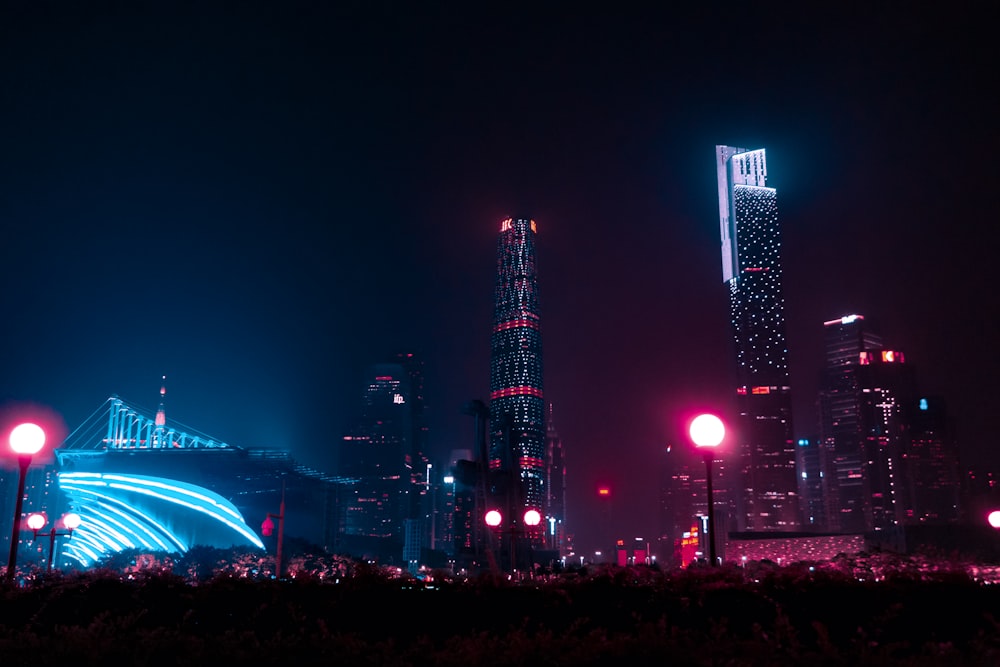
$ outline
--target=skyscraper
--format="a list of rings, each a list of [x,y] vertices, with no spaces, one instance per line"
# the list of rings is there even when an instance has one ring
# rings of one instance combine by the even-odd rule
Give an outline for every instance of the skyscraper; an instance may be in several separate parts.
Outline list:
[[[375,544],[375,549],[384,549],[384,553],[398,557],[405,537],[406,520],[412,517],[411,497],[413,492],[412,443],[414,435],[414,414],[411,406],[414,396],[411,387],[411,375],[398,362],[373,365],[368,372],[359,415],[350,431],[343,438],[340,453],[340,475],[355,480],[345,510],[344,535],[382,540],[386,544]]]
[[[959,451],[953,420],[948,413],[945,402],[942,397],[930,396],[910,401],[904,408],[907,431],[902,456],[903,491],[899,502],[901,521],[905,524],[942,524],[958,522],[960,514],[960,499]]]
[[[752,150],[716,145],[722,251],[723,281],[729,286],[731,319],[736,360],[737,450],[733,474],[736,527],[741,530],[764,531],[794,530],[800,525],[786,344],[779,227],[775,189],[766,185],[766,162],[764,149]]]
[[[497,269],[493,331],[491,339],[490,418],[490,434],[489,464],[491,470],[509,474],[503,494],[512,517],[529,508],[544,512],[546,505],[546,421],[542,374],[543,370],[535,244],[536,222],[526,218],[509,218],[501,221],[497,249]]]
[[[858,533],[871,529],[870,511],[866,498],[870,493],[865,490],[864,477],[865,460],[864,447],[865,430],[862,387],[868,383],[861,376],[861,360],[883,348],[882,340],[869,321],[860,315],[853,314],[824,322],[825,363],[819,397],[820,423],[825,472],[828,528],[837,531]]]
[[[551,404],[550,403],[547,427],[547,458],[546,462],[547,470],[547,498],[545,514],[547,541],[549,547],[563,553],[567,545],[566,522],[566,467],[562,442],[554,424]]]
[[[942,411],[912,410],[917,405],[914,373],[901,352],[886,348],[869,320],[855,314],[824,322],[827,357],[819,399],[822,444],[828,460],[827,473],[831,510],[830,529],[854,533],[891,530],[913,518],[915,524],[925,512],[920,508],[925,498],[916,482],[921,473],[910,479],[907,474],[921,469],[928,474],[927,485],[945,485],[957,483],[957,475],[943,458],[931,453],[946,451],[939,438],[945,435]],[[957,513],[957,494],[949,500],[945,492],[943,511]]]

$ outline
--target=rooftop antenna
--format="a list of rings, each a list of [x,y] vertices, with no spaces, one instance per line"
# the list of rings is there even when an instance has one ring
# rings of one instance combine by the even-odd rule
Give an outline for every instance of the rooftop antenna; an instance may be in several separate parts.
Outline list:
[[[155,421],[156,426],[161,427],[165,426],[165,410],[164,403],[166,391],[165,384],[166,380],[166,376],[162,375],[162,382],[160,390],[160,403],[156,414]]]

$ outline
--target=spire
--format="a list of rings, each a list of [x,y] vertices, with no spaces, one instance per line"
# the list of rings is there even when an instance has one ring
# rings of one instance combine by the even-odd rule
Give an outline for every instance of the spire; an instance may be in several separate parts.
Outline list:
[[[164,402],[166,391],[165,384],[166,378],[165,374],[162,378],[162,382],[160,392],[160,401],[155,420],[155,425],[158,427],[165,427],[165,411]]]
[[[553,412],[553,404],[549,403],[548,415],[547,424],[547,432],[549,435],[553,435],[557,432],[554,425]]]

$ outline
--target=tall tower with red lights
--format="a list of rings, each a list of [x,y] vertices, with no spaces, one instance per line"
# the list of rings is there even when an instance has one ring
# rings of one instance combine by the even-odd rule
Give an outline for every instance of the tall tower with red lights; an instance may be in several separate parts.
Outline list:
[[[491,433],[489,455],[490,470],[509,472],[509,488],[504,491],[515,514],[521,514],[515,508],[534,509],[544,513],[546,508],[546,413],[543,395],[543,365],[536,263],[536,222],[527,218],[507,218],[501,222],[497,247],[497,268],[493,330],[491,339],[490,420]]]

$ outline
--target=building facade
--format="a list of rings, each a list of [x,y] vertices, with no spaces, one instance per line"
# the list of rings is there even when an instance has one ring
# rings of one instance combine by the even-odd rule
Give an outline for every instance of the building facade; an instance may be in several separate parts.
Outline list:
[[[943,398],[934,396],[921,396],[905,406],[907,433],[904,444],[901,461],[903,488],[900,499],[900,519],[906,525],[935,525],[957,523],[961,517],[961,482],[959,450],[955,426]]]
[[[525,218],[509,218],[501,221],[497,246],[497,270],[494,297],[494,314],[492,334],[489,415],[490,429],[489,462],[492,494],[506,505],[506,514],[514,521],[530,508],[545,514],[547,501],[546,476],[546,414],[543,393],[543,367],[535,241],[537,230],[535,221]]]
[[[788,370],[780,248],[781,240],[775,189],[767,186],[765,149],[749,150],[727,146],[716,146],[722,250],[723,280],[729,290],[731,321],[736,362],[736,410],[739,422],[734,430],[738,439],[729,477],[733,492],[734,528],[743,531],[786,531],[799,529],[800,520],[795,463],[795,446],[792,431],[792,404]]]
[[[824,322],[827,361],[819,396],[820,420],[823,450],[826,455],[830,529],[845,532],[875,532],[897,530],[902,526],[949,523],[959,520],[960,485],[957,448],[953,426],[941,398],[919,396],[914,370],[901,351],[887,348],[871,321],[861,315],[853,314]]]
[[[344,530],[345,537],[362,537],[386,542],[375,549],[375,555],[384,558],[395,552],[401,554],[406,532],[406,520],[412,518],[412,483],[415,472],[412,465],[413,415],[410,404],[412,397],[410,376],[399,363],[374,364],[368,371],[358,416],[349,432],[343,437],[339,454],[339,474],[355,481],[345,509]]]
[[[820,438],[816,436],[797,439],[796,462],[799,490],[799,502],[802,513],[803,530],[820,532],[828,530],[827,514],[829,506],[827,500],[827,483],[824,465],[826,457]]]
[[[562,441],[554,424],[552,407],[550,403],[546,435],[546,485],[547,493],[545,518],[546,542],[549,548],[564,554],[569,550],[570,543],[566,523],[566,478],[567,472]]]
[[[882,338],[864,316],[852,314],[824,322],[825,364],[820,388],[819,403],[821,438],[825,459],[825,469],[828,529],[841,532],[858,533],[873,530],[873,522],[870,503],[872,477],[867,461],[865,439],[875,426],[870,423],[873,416],[870,409],[871,379],[862,367],[862,362],[877,354],[883,347]]]

